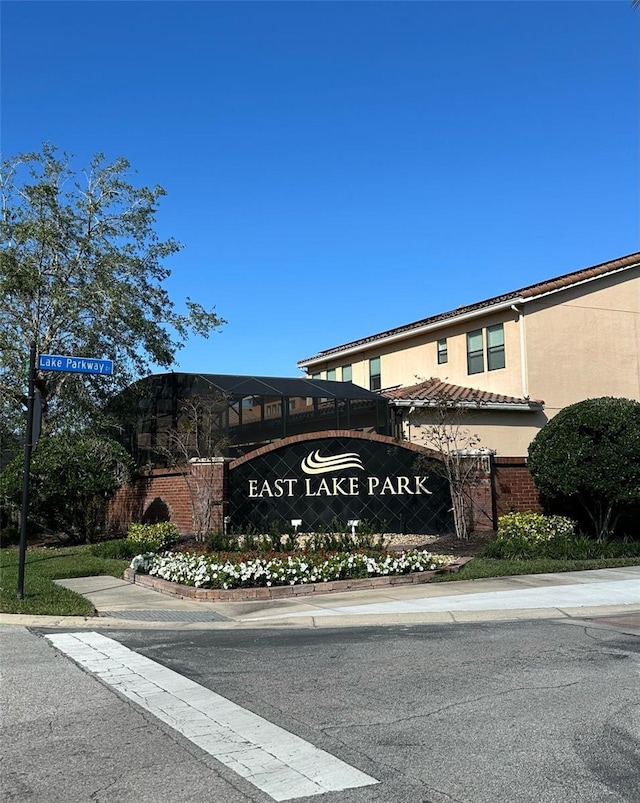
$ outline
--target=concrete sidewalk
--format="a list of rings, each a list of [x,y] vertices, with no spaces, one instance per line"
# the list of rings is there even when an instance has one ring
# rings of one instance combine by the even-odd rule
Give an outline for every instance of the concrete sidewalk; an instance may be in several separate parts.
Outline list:
[[[0,623],[44,627],[203,629],[290,627],[340,627],[361,625],[454,623],[519,619],[615,617],[633,632],[640,633],[640,566],[577,572],[528,575],[488,579],[381,588],[266,601],[220,602],[193,601],[164,595],[110,576],[79,578],[56,581],[61,585],[86,597],[96,608],[99,617],[56,617],[0,614]]]

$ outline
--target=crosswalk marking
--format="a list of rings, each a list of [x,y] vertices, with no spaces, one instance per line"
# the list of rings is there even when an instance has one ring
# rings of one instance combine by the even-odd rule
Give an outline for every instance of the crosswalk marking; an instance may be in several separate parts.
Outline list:
[[[181,675],[131,650],[114,640],[94,632],[48,634],[46,638],[60,651],[184,736],[229,768],[278,801],[375,784],[379,781],[293,734]]]

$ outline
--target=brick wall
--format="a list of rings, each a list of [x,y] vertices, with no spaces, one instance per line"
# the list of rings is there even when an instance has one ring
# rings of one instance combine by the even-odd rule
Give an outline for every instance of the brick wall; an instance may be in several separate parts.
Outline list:
[[[262,447],[254,452],[237,459],[230,464],[220,457],[211,462],[191,464],[189,471],[196,481],[189,484],[180,470],[156,469],[147,473],[132,485],[122,488],[111,503],[108,516],[108,526],[113,530],[124,532],[130,522],[151,522],[165,519],[176,524],[181,534],[192,534],[194,529],[191,489],[198,487],[197,475],[205,475],[214,499],[227,501],[228,469],[254,457],[288,443],[317,438],[320,433],[307,433]],[[497,528],[497,517],[513,510],[543,512],[539,496],[527,467],[525,458],[493,457],[491,472],[477,478],[467,492],[469,524],[472,530],[487,531]],[[345,436],[371,439],[398,444],[387,436],[342,430],[321,433],[326,437]],[[212,509],[209,529],[221,529],[225,512],[224,504],[216,504]],[[425,450],[420,446],[402,443],[403,447],[419,452]]]
[[[513,511],[517,512],[526,511],[543,512],[539,495],[527,466],[525,458],[507,457],[494,457],[493,472],[494,508],[496,517]]]
[[[113,531],[126,532],[129,523],[134,522],[152,523],[156,521],[170,521],[176,525],[181,535],[192,534],[194,530],[191,490],[200,487],[196,475],[209,475],[205,483],[211,490],[214,499],[221,500],[225,492],[225,461],[221,459],[211,463],[202,463],[189,466],[187,479],[183,472],[178,470],[156,469],[146,473],[133,483],[120,489],[110,505],[107,517],[107,527]],[[222,526],[223,509],[222,505],[214,505],[208,528],[216,529]],[[187,481],[193,474],[196,479],[192,482]]]

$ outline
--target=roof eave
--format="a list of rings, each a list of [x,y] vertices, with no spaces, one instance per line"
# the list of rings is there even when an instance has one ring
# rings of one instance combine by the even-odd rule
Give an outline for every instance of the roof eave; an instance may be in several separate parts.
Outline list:
[[[544,410],[544,404],[540,402],[531,401],[520,403],[501,402],[463,401],[452,400],[444,403],[452,408],[456,408],[497,411],[510,412],[538,412]],[[436,400],[414,399],[400,399],[396,400],[390,399],[390,405],[397,407],[432,408],[441,406],[442,402]]]
[[[330,353],[317,355],[298,362],[297,367],[302,369],[312,366],[328,362],[334,359],[346,356],[376,347],[406,339],[451,325],[484,316],[510,308],[514,305],[524,303],[525,299],[519,296],[494,305],[474,310],[420,326],[378,338],[372,338],[369,342],[349,344]]]
[[[471,320],[510,308],[515,305],[524,304],[556,294],[639,266],[640,261],[636,259],[627,264],[597,273],[577,281],[541,292],[529,294],[523,290],[517,291],[510,297],[496,304],[484,306],[444,318],[425,324],[387,335],[378,337],[374,336],[366,342],[358,341],[300,361],[296,364],[298,368],[303,369],[329,362],[334,359],[343,357],[425,333],[443,328],[447,326]],[[546,285],[550,282],[541,282],[540,285]]]

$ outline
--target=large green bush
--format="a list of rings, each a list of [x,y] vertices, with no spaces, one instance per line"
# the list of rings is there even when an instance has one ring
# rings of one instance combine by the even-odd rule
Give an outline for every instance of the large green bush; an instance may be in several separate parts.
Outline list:
[[[610,537],[625,517],[630,520],[629,512],[640,505],[640,402],[622,398],[603,397],[583,401],[563,409],[539,432],[530,445],[528,465],[534,480],[543,498],[558,509],[584,511],[589,527],[599,540]],[[630,531],[624,534],[634,536],[638,534]]]
[[[130,455],[115,441],[81,432],[68,432],[61,435],[41,438],[32,457],[31,468],[29,529],[65,534],[71,542],[93,541],[104,529],[107,503],[121,485],[130,478],[133,466]],[[4,504],[18,508],[21,504],[24,457],[18,454],[0,475],[0,498]]]

